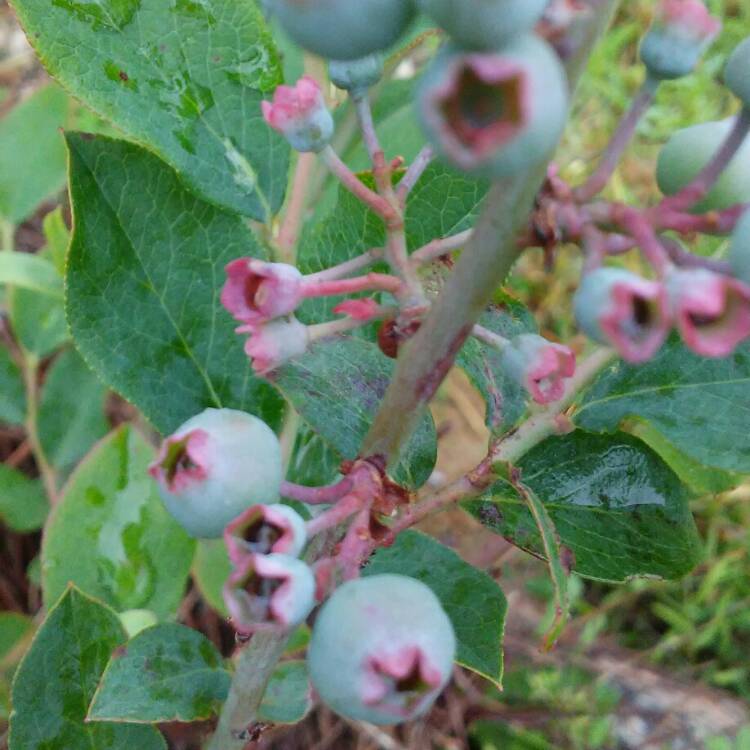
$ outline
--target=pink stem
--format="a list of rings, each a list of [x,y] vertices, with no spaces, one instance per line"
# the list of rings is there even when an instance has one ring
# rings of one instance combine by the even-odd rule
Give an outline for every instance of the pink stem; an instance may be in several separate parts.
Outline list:
[[[662,237],[661,242],[673,262],[680,267],[691,268],[702,268],[710,270],[723,275],[731,275],[733,271],[729,262],[696,255],[683,248],[679,243],[672,239],[667,237]]]
[[[361,564],[371,551],[372,547],[372,540],[369,527],[371,510],[369,504],[359,512],[350,526],[343,540],[337,557],[342,567],[344,580],[351,580],[358,577]]]
[[[434,151],[430,145],[426,145],[420,151],[400,181],[397,188],[397,196],[403,206],[406,199],[425,171],[434,158]]]
[[[307,327],[308,343],[312,343],[318,340],[359,328],[375,320],[391,317],[398,312],[398,308],[385,306],[380,306],[375,313],[364,319],[348,316],[344,318],[330,321],[323,323],[311,325]]]
[[[461,248],[468,242],[473,230],[467,230],[458,234],[445,238],[433,240],[412,253],[411,258],[412,263],[421,264],[433,261],[448,254],[453,251]]]
[[[471,335],[489,346],[501,351],[507,347],[510,342],[508,339],[478,324],[474,324]]]
[[[627,112],[622,119],[610,141],[596,170],[583,185],[573,192],[577,201],[584,202],[589,200],[603,189],[609,180],[626,149],[632,140],[639,122],[652,103],[657,89],[659,85],[659,81],[648,76],[645,80]]]
[[[294,262],[295,250],[304,216],[308,186],[311,174],[315,164],[315,153],[301,153],[298,159],[290,197],[286,212],[279,231],[278,242],[282,257],[286,262]]]
[[[704,199],[738,152],[750,130],[750,109],[744,108],[738,116],[732,129],[722,145],[713,157],[692,182],[675,195],[664,199],[661,204],[653,209],[656,214],[666,210],[677,211],[686,211],[700,201]]]
[[[372,113],[367,93],[352,96],[364,143],[373,166],[380,161],[383,152],[377,136],[373,120]]]
[[[711,211],[704,214],[695,214],[661,210],[654,218],[658,228],[663,230],[670,229],[685,234],[696,232],[707,234],[727,235],[733,231],[737,222],[746,210],[750,209],[750,204],[738,204],[722,211]]]
[[[345,279],[326,281],[311,281],[307,279],[302,285],[302,295],[307,298],[344,295],[362,291],[375,290],[387,291],[395,294],[401,289],[402,281],[396,277],[385,274],[370,273],[363,276],[350,279]]]
[[[636,210],[620,204],[612,204],[611,209],[611,219],[632,236],[641,251],[658,275],[663,275],[668,264],[668,257],[648,219]]]
[[[346,477],[338,482],[331,485],[320,487],[307,487],[286,481],[282,481],[280,494],[284,497],[290,498],[310,505],[327,504],[337,501],[349,493],[352,489],[354,485],[351,477]]]
[[[321,532],[339,525],[348,518],[356,513],[362,508],[363,499],[356,494],[349,494],[340,499],[333,507],[321,513],[306,524],[307,536],[311,537]]]
[[[307,275],[305,280],[309,282],[326,281],[338,279],[345,277],[370,265],[383,257],[384,253],[383,248],[372,248],[363,254],[321,271]]]
[[[387,222],[393,221],[397,219],[396,213],[390,203],[365,185],[358,178],[344,163],[329,145],[321,153],[324,161],[330,170],[348,190]]]

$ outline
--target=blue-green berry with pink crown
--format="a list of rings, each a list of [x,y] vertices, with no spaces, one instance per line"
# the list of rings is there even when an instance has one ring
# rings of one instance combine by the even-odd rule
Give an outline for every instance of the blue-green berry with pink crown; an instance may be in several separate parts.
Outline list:
[[[456,644],[452,625],[433,591],[420,581],[400,575],[383,574],[350,581],[339,587],[318,613],[308,651],[308,664],[311,681],[320,698],[335,712],[350,719],[378,724],[396,724],[416,718],[427,712],[451,677]]]
[[[498,52],[465,52],[454,45],[447,45],[435,58],[418,85],[417,98],[418,117],[426,135],[439,157],[458,169],[476,176],[497,179],[517,174],[537,165],[550,157],[564,129],[568,110],[568,82],[558,56],[546,42],[534,35],[524,35]]]

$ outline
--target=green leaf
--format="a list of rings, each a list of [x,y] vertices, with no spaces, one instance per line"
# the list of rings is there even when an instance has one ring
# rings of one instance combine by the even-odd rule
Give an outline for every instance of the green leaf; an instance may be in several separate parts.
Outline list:
[[[0,392],[2,396],[0,400],[0,421],[13,425],[20,425],[24,424],[26,404],[24,384],[21,372],[8,351],[4,346],[0,345]]]
[[[207,407],[229,407],[253,412],[275,427],[280,419],[282,401],[270,386],[254,376],[231,317],[222,309],[219,299],[226,263],[244,255],[263,255],[243,221],[196,199],[181,186],[174,172],[148,152],[125,142],[69,135],[71,191],[75,215],[75,231],[69,252],[67,278],[67,313],[76,344],[89,364],[112,388],[134,403],[161,432],[168,433]]]
[[[481,394],[486,404],[486,423],[491,432],[496,435],[504,433],[516,423],[526,410],[528,398],[523,387],[507,375],[501,364],[501,352],[473,338],[469,338],[455,361],[466,373],[473,384]],[[478,322],[491,331],[507,338],[526,333],[537,333],[537,327],[531,313],[521,304],[509,298],[501,304],[495,304],[482,315]]]
[[[0,253],[0,283],[8,284],[62,299],[62,279],[53,264],[38,255],[6,250]]]
[[[388,573],[394,573],[416,578],[433,590],[453,624],[457,640],[457,662],[499,685],[503,675],[503,653],[502,648],[507,602],[501,589],[490,576],[462,560],[456,553],[428,536],[417,531],[407,531],[400,534],[392,547],[379,549],[362,573],[366,576]]]
[[[677,449],[659,432],[648,421],[636,418],[625,420],[621,426],[622,430],[640,439],[660,455],[660,456],[689,488],[694,492],[701,495],[718,493],[727,491],[741,485],[744,479],[742,475],[703,465]]]
[[[60,354],[55,360],[47,376],[42,390],[38,424],[41,442],[47,456],[53,466],[64,472],[70,469],[91,447],[95,442],[106,434],[108,427],[104,414],[105,386],[88,367],[76,350],[70,348]]]
[[[153,450],[135,430],[124,425],[96,446],[71,476],[47,524],[42,548],[42,578],[45,603],[54,602],[70,580],[86,592],[99,598],[117,610],[151,609],[162,619],[174,614],[183,596],[196,544],[170,516],[159,499],[155,484],[147,474],[147,468],[154,455]]]
[[[614,431],[622,421],[632,417],[645,419],[676,448],[700,464],[733,472],[750,473],[750,431],[747,427],[750,410],[750,344],[742,344],[731,357],[720,359],[709,359],[693,354],[674,337],[653,360],[637,367],[620,363],[608,368],[586,392],[574,417],[576,424],[585,429],[595,431]]]
[[[374,344],[349,336],[337,336],[315,343],[306,354],[285,364],[273,373],[273,380],[308,424],[344,458],[355,459],[359,454],[362,443],[393,374],[394,362],[383,355]],[[428,479],[435,465],[437,445],[434,423],[431,415],[427,414],[403,451],[401,460],[394,472],[395,479],[412,487],[419,487]]]
[[[310,486],[321,486],[332,483],[339,473],[341,459],[334,449],[307,424],[302,423],[297,432],[294,450],[287,469],[286,477],[289,482]]]
[[[148,147],[177,170],[189,186],[209,200],[230,210],[266,221],[280,207],[286,186],[289,149],[286,142],[263,123],[261,108],[262,93],[272,91],[281,81],[280,61],[262,16],[254,2],[176,0],[170,4],[160,0],[61,0],[51,4],[46,0],[18,0],[13,4],[30,40],[46,67],[71,93],[117,125],[122,132]]]
[[[18,669],[13,687],[13,711],[10,722],[9,750],[158,750],[166,750],[166,744],[156,728],[106,723],[85,723],[87,708],[111,653],[125,642],[125,633],[115,613],[95,600],[88,597],[74,587],[69,587],[50,611]]]
[[[222,590],[232,568],[223,539],[214,540],[199,540],[193,564],[192,573],[196,586],[207,603],[218,613],[225,618],[229,616],[223,599]]]
[[[129,641],[126,646],[114,653],[104,673],[89,710],[88,719],[92,721],[117,721],[141,723],[152,723],[170,721],[196,721],[209,718],[214,714],[227,695],[230,682],[229,672],[223,667],[221,656],[212,644],[200,633],[177,623],[165,623],[148,628]]]
[[[63,91],[55,85],[48,85],[38,91],[14,109],[0,121],[0,216],[15,224],[20,223],[31,214],[42,201],[63,187],[65,179],[65,154],[60,129],[65,124],[69,109],[69,100]]]
[[[23,348],[40,359],[49,355],[69,339],[69,332],[65,316],[62,296],[57,297],[18,287],[13,287],[8,297],[8,309],[15,337]],[[62,276],[64,269],[64,248],[62,259],[58,258],[51,244],[34,256],[54,265],[58,275],[58,283],[62,286]],[[58,210],[45,216],[45,227],[54,227],[57,221],[49,219],[58,215]],[[62,241],[58,236],[54,242]]]
[[[524,485],[516,483],[515,488],[526,504],[533,518],[538,530],[545,556],[547,560],[554,592],[554,604],[555,612],[551,626],[545,637],[545,649],[551,649],[562,632],[570,614],[570,603],[568,591],[568,581],[569,573],[562,558],[567,554],[567,550],[562,545],[553,521],[547,509],[534,492]]]
[[[279,663],[271,676],[258,711],[258,720],[274,724],[295,724],[302,720],[312,708],[312,700],[307,670],[306,662],[301,660],[292,660]]]
[[[498,721],[480,720],[469,725],[469,733],[471,740],[471,747],[477,750],[553,750],[553,746],[539,732],[533,732],[520,728],[515,728],[510,725]]]
[[[469,178],[439,163],[430,164],[409,196],[407,207],[406,224],[407,239],[410,250],[415,250],[436,238],[455,235],[474,226],[489,185],[486,181]]]
[[[66,320],[62,298],[56,298],[19,288],[14,288],[9,296],[9,312],[14,334],[25,350],[41,360],[69,341],[70,336]]]
[[[49,258],[61,276],[64,275],[65,265],[65,260],[70,240],[70,233],[64,219],[62,207],[58,207],[46,215],[43,220],[43,230],[46,241]]]
[[[640,575],[677,578],[689,572],[701,559],[701,543],[689,508],[687,490],[674,473],[655,452],[638,440],[625,434],[597,435],[577,431],[565,436],[549,438],[530,451],[519,463],[523,483],[534,491],[544,504],[564,545],[573,556],[571,568],[585,577],[611,581],[621,581]],[[518,546],[543,558],[544,550],[536,525],[527,507],[508,483],[500,479],[479,500],[466,503],[466,508],[486,526]]]
[[[39,480],[29,478],[24,473],[0,463],[0,520],[13,530],[20,532],[34,531],[42,527],[49,511],[48,501],[44,489]]]

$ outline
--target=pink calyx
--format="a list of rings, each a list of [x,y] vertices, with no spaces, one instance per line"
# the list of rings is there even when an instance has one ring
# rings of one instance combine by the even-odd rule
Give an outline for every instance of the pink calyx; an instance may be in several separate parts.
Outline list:
[[[664,0],[657,9],[656,24],[672,28],[689,39],[710,41],[721,31],[721,22],[711,16],[702,0]]]
[[[185,490],[195,483],[203,481],[208,477],[209,458],[207,454],[207,447],[210,439],[208,433],[200,428],[181,435],[174,435],[166,439],[162,444],[156,459],[148,468],[149,474],[166,487],[170,492],[179,493]]]
[[[564,395],[566,379],[574,375],[576,367],[576,358],[574,352],[566,346],[549,342],[546,346],[540,348],[529,368],[526,377],[526,387],[536,403],[543,404],[548,404],[559,400]]]
[[[449,64],[444,83],[435,89],[431,97],[433,112],[428,114],[442,133],[446,149],[457,162],[467,168],[472,168],[517,136],[526,127],[531,115],[531,99],[528,76],[520,66],[498,54],[471,54],[455,59]]]
[[[630,362],[637,363],[647,361],[656,353],[663,343],[669,330],[669,317],[667,295],[662,284],[644,279],[620,281],[613,284],[610,296],[610,306],[600,317],[600,327],[624,359]]]
[[[736,279],[702,269],[692,269],[676,272],[670,280],[674,314],[679,331],[688,347],[700,355],[708,357],[725,357],[732,353],[738,344],[750,336],[750,287]]]
[[[369,706],[376,706],[397,716],[407,716],[426,694],[439,688],[443,682],[440,671],[433,666],[420,647],[415,645],[403,648],[399,651],[369,657],[366,664],[365,674],[362,684],[362,701]]]
[[[309,118],[317,110],[325,107],[321,90],[317,82],[311,76],[302,76],[294,86],[281,85],[276,88],[272,102],[262,101],[262,108],[263,117],[269,126],[282,133],[290,124]]]

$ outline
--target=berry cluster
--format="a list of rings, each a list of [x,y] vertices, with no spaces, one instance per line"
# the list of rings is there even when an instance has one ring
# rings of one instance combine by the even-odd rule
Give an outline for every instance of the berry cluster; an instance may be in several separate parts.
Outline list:
[[[397,358],[401,344],[415,334],[434,308],[436,293],[424,283],[424,267],[459,250],[471,252],[472,231],[437,239],[408,254],[404,226],[408,195],[435,157],[466,173],[504,185],[524,171],[542,172],[564,128],[569,104],[568,82],[556,42],[562,25],[575,24],[575,3],[553,0],[267,0],[267,9],[303,48],[329,59],[330,81],[349,95],[372,165],[372,183],[354,175],[331,146],[334,122],[321,85],[306,75],[293,86],[281,86],[263,107],[264,120],[301,154],[317,154],[340,183],[384,222],[386,245],[306,277],[291,264],[244,257],[230,263],[220,301],[248,337],[244,348],[259,375],[268,375],[321,339],[379,321],[383,354]],[[343,716],[378,723],[397,723],[425,713],[449,679],[456,646],[452,625],[432,592],[418,581],[401,576],[359,576],[370,554],[420,517],[408,506],[412,497],[388,477],[380,455],[342,464],[340,481],[327,487],[307,488],[283,481],[280,443],[272,431],[252,415],[211,408],[187,422],[165,442],[152,469],[169,512],[195,537],[224,537],[232,567],[223,595],[239,633],[290,629],[303,622],[320,603],[308,656],[311,680],[320,698]],[[723,79],[742,104],[738,115],[727,122],[704,124],[675,135],[660,153],[657,178],[665,197],[654,207],[638,209],[599,198],[662,81],[689,74],[721,27],[699,0],[662,0],[640,50],[647,78],[593,174],[583,185],[572,187],[550,166],[520,247],[543,245],[552,260],[558,243],[576,242],[585,252],[584,273],[572,304],[580,330],[607,349],[600,362],[611,361],[611,349],[631,363],[652,359],[674,326],[689,348],[706,357],[727,357],[750,333],[750,149],[745,141],[750,128],[750,39],[739,45],[727,65]],[[410,166],[385,158],[372,121],[368,92],[384,74],[383,52],[401,36],[419,11],[431,18],[449,38],[419,79],[416,98],[417,114],[428,143]],[[498,350],[503,375],[521,385],[536,404],[570,403],[578,368],[572,348],[526,333],[509,340],[478,324],[469,332],[484,345]],[[685,250],[678,238],[697,232],[733,235],[728,261],[699,257]],[[343,298],[332,309],[340,318],[308,327],[294,316],[306,299],[327,296]],[[310,539],[323,532],[339,532],[332,553],[308,564],[301,559]],[[637,247],[651,269],[646,278],[604,261]],[[421,505],[423,513],[461,497],[460,491]],[[470,481],[473,488],[490,474],[493,452]],[[279,500],[283,497],[306,504],[310,521]],[[381,260],[389,265],[389,273],[366,271]]]
[[[280,444],[274,433],[254,416],[233,410],[208,409],[187,422],[166,440],[151,470],[168,511],[195,537],[214,537],[223,534],[232,569],[224,588],[224,599],[236,630],[243,635],[264,631],[288,631],[302,623],[334,587],[341,573],[350,581],[338,587],[317,616],[308,657],[312,682],[322,699],[344,716],[379,723],[395,723],[419,716],[430,707],[450,677],[455,650],[454,630],[435,595],[422,583],[404,576],[384,575],[358,579],[361,556],[360,528],[344,540],[341,558],[320,560],[314,568],[299,558],[310,538],[356,514],[370,516],[373,483],[381,484],[372,468],[363,465],[337,486],[312,490],[281,482]],[[282,493],[301,494],[311,506],[333,500],[337,503],[307,522],[294,509],[278,502]]]

